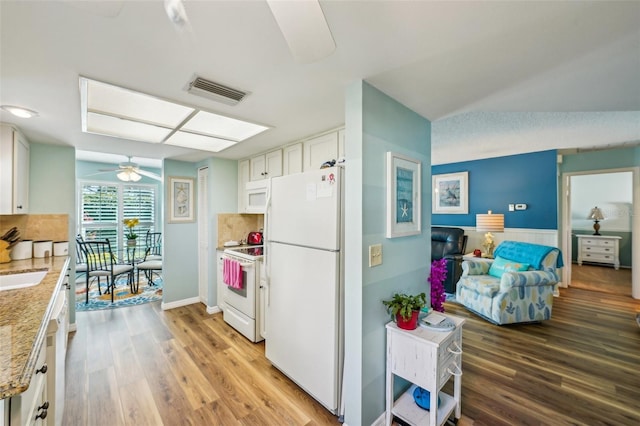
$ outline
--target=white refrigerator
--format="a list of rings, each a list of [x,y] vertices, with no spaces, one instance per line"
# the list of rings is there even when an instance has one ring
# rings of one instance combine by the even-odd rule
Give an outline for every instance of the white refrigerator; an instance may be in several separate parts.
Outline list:
[[[343,280],[342,231],[343,225],[342,168],[335,167],[272,178],[265,222],[267,284],[266,299],[266,357],[275,366],[334,414],[339,414],[342,379],[343,353]]]

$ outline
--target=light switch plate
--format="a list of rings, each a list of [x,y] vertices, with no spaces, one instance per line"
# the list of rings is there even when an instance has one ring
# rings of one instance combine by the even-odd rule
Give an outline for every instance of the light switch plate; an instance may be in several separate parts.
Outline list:
[[[508,206],[508,210],[511,211],[515,211],[515,205],[513,204],[509,204]]]
[[[382,246],[381,244],[378,244],[374,245],[370,245],[369,248],[369,267],[377,266],[382,264]]]

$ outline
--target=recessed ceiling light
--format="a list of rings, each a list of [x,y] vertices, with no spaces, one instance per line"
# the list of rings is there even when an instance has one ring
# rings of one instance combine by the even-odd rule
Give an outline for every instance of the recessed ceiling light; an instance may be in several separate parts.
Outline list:
[[[2,105],[0,108],[8,112],[9,112],[15,116],[22,118],[30,118],[38,116],[38,112],[24,108],[16,106],[6,105]]]

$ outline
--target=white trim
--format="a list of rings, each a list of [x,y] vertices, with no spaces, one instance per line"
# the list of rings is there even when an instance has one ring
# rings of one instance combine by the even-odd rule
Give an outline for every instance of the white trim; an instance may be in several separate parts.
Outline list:
[[[70,323],[68,328],[68,332],[73,332],[77,331],[77,323]]]
[[[222,310],[218,305],[211,307],[207,306],[206,311],[209,314],[215,314],[223,311]]]
[[[172,302],[167,302],[169,303],[162,302],[161,306],[162,310],[167,310],[176,308],[193,304],[200,303],[201,303],[199,297],[198,296],[176,301]]]
[[[373,426],[385,426],[385,419],[386,411],[385,411],[370,425]],[[343,425],[346,425],[346,423],[343,423]]]

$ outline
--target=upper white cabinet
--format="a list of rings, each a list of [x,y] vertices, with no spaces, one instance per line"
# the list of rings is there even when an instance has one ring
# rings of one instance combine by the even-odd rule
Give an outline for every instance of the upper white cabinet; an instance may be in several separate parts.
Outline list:
[[[322,164],[328,161],[335,160],[337,161],[339,157],[338,140],[338,132],[336,131],[321,136],[304,141],[303,152],[303,169],[304,171],[321,169],[320,168]]]
[[[302,172],[303,170],[303,143],[297,143],[296,144],[290,145],[283,148],[283,174],[285,175]]]
[[[282,176],[282,150],[279,149],[274,151],[250,158],[250,180],[252,181],[265,179],[271,177]]]
[[[25,137],[14,127],[3,123],[0,127],[0,214],[28,214],[29,184],[29,144]]]
[[[246,212],[246,185],[250,180],[250,160],[243,160],[238,162],[238,212],[242,213]]]

